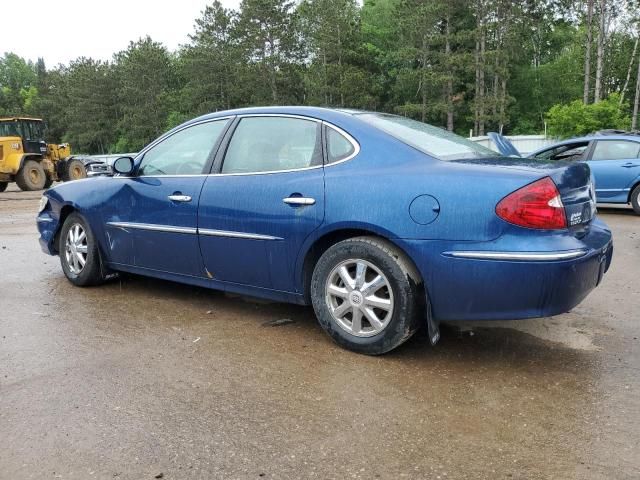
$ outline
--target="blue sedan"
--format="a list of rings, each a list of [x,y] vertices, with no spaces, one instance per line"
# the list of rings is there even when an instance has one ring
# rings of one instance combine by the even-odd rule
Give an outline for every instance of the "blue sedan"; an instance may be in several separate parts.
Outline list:
[[[574,138],[547,146],[532,153],[528,157],[533,159],[547,161],[583,161],[589,164],[595,179],[596,198],[598,203],[631,204],[636,214],[640,215],[640,134],[615,131],[603,131],[589,136]],[[519,156],[518,152],[508,140],[496,134],[489,134],[502,154]]]
[[[494,152],[446,131],[402,117],[378,113],[298,107],[272,107],[227,111],[203,116],[171,130],[133,157],[121,157],[114,163],[115,177],[99,177],[62,184],[44,192],[37,221],[42,249],[50,255],[59,255],[63,272],[75,286],[97,285],[113,272],[127,272],[280,301],[312,305],[322,327],[339,345],[365,354],[382,354],[405,342],[422,325],[426,325],[432,343],[437,342],[439,321],[530,318],[565,313],[584,299],[600,282],[612,259],[612,233],[596,216],[595,199],[589,166],[579,162],[544,162],[495,156]]]

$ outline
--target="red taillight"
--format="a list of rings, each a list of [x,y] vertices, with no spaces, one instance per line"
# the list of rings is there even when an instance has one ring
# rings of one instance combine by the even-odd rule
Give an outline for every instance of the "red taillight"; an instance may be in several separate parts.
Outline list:
[[[496,207],[496,214],[505,221],[522,227],[542,229],[559,229],[568,228],[563,204],[559,193],[555,184],[551,178],[545,177],[526,186],[510,194],[501,200]]]

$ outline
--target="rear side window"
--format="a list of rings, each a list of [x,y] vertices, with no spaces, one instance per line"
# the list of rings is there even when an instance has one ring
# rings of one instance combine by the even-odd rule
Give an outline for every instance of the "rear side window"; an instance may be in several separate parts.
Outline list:
[[[544,160],[563,161],[561,160],[572,161],[581,160],[589,145],[589,142],[578,142],[580,143],[565,144],[539,153],[533,158]]]
[[[640,143],[636,142],[619,140],[599,140],[596,144],[592,155],[591,160],[618,160],[638,158],[640,153]]]
[[[358,117],[401,141],[431,156],[441,160],[453,160],[473,158],[497,157],[495,152],[474,142],[440,128],[404,117],[387,114],[363,114]]]
[[[306,168],[322,164],[320,125],[315,121],[296,118],[282,117],[249,117],[241,119],[233,134],[225,156],[222,168],[222,173],[254,173],[289,170]]]
[[[328,163],[334,163],[345,159],[354,154],[356,149],[353,143],[347,138],[339,132],[328,126],[326,130],[327,139]]]

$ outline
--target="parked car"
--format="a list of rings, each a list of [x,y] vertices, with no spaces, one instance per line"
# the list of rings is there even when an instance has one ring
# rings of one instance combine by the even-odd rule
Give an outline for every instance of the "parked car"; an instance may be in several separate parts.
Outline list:
[[[531,153],[528,157],[536,160],[553,161],[583,161],[588,163],[595,178],[595,189],[598,203],[631,204],[636,214],[640,214],[640,133],[605,130],[589,136],[574,138],[548,146]],[[495,133],[489,133],[501,153],[505,155],[521,156],[509,140]]]
[[[320,324],[339,345],[367,354],[382,354],[402,344],[425,322],[433,344],[438,338],[438,321],[530,318],[564,313],[578,304],[601,280],[612,259],[612,235],[597,217],[589,165],[577,162],[548,162],[496,157],[495,152],[440,129],[402,117],[377,113],[302,107],[272,107],[226,111],[200,117],[175,128],[145,148],[134,158],[121,156],[114,164],[115,176],[63,184],[44,192],[37,220],[43,251],[60,257],[62,269],[71,283],[81,286],[100,284],[109,272],[127,272],[280,301],[312,305]]]
[[[128,153],[124,154],[110,154],[98,155],[76,156],[76,158],[82,161],[89,177],[106,175],[109,176],[113,175],[113,171],[112,166],[116,159],[122,156],[130,156],[132,157],[136,155],[135,153]]]

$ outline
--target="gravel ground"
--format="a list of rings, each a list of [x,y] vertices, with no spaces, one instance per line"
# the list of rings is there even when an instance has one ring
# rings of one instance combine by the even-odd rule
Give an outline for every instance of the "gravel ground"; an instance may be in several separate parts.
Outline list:
[[[0,195],[0,478],[130,479],[395,478],[426,479],[640,479],[640,219],[628,209],[600,209],[600,215],[614,231],[614,263],[600,286],[573,312],[555,317],[528,321],[443,325],[441,343],[431,348],[423,333],[386,357],[366,357],[340,349],[319,329],[310,308],[256,301],[161,281],[127,275],[98,288],[76,289],[63,276],[57,259],[40,253],[34,219],[40,193],[19,192],[13,187]]]

